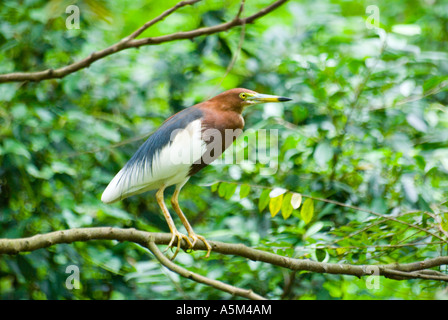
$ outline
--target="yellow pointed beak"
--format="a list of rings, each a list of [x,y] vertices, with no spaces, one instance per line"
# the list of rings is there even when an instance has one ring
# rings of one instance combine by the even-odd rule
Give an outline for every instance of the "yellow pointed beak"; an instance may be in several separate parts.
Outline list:
[[[248,97],[248,99],[246,100],[253,101],[253,103],[275,102],[280,102],[291,101],[292,99],[285,97],[272,95],[262,94],[255,94],[255,95]]]

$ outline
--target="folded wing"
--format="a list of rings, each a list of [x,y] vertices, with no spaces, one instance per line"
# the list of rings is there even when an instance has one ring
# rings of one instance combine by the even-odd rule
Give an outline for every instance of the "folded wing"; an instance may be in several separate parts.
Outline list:
[[[176,114],[165,121],[159,129],[155,132],[144,142],[133,156],[111,181],[103,193],[101,200],[106,203],[111,203],[136,194],[159,188],[163,185],[167,186],[180,183],[188,179],[190,170],[193,163],[200,159],[206,149],[206,143],[201,139],[202,129],[202,111],[193,107],[191,107]]]

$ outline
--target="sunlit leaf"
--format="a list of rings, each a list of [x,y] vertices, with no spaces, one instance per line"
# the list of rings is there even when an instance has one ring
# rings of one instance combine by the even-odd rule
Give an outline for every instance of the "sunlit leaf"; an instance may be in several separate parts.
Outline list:
[[[211,190],[212,192],[216,192],[218,189],[218,185],[219,187],[220,182],[217,182],[212,185],[211,186]]]
[[[442,215],[441,227],[443,230],[448,232],[448,213],[446,213]]]
[[[319,232],[324,226],[324,225],[321,221],[317,221],[317,222],[311,225],[306,232],[303,237],[306,239],[313,236],[315,234]]]
[[[269,203],[270,199],[269,195],[270,191],[269,189],[264,189],[261,194],[259,200],[258,207],[260,212],[262,212],[266,207]]]
[[[283,194],[280,195],[274,198],[270,198],[269,205],[269,210],[271,214],[272,217],[275,217],[282,207],[283,199],[284,198]]]
[[[240,190],[239,195],[241,200],[242,199],[248,196],[250,192],[251,189],[249,185],[245,184],[243,184],[240,186]]]
[[[238,185],[233,183],[231,183],[226,187],[225,198],[227,200],[229,200],[234,194],[236,190]]]
[[[309,198],[305,200],[302,206],[300,213],[301,217],[306,224],[308,224],[312,219],[314,215],[314,203],[312,199]]]
[[[299,193],[292,193],[291,202],[291,204],[294,209],[298,209],[300,206],[302,202],[302,195]]]
[[[218,188],[218,193],[220,197],[225,197],[226,193],[227,193],[228,183],[223,182],[221,183],[220,184]]]
[[[281,208],[282,217],[285,219],[289,218],[293,211],[293,207],[291,203],[291,199],[293,195],[294,194],[288,193],[287,192],[284,196]]]
[[[275,188],[270,192],[269,197],[273,198],[278,197],[278,196],[283,194],[288,190],[281,188],[276,187],[278,188]]]

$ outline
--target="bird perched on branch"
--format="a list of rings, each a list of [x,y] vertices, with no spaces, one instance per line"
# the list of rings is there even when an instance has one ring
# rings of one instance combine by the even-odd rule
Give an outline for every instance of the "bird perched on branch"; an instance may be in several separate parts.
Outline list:
[[[242,132],[244,125],[244,120],[241,114],[244,108],[251,105],[268,102],[280,102],[292,100],[284,97],[262,94],[244,88],[236,88],[224,92],[210,99],[183,110],[170,117],[144,142],[132,157],[111,181],[103,193],[101,199],[104,203],[110,203],[151,190],[157,190],[156,199],[162,211],[170,229],[172,236],[167,249],[172,247],[177,237],[177,249],[172,259],[178,254],[182,240],[186,241],[191,249],[195,244],[199,239],[206,245],[208,257],[212,248],[205,238],[195,233],[181,209],[178,202],[179,192],[192,175],[196,173],[221,155],[224,151]],[[178,231],[165,204],[164,197],[164,189],[175,184],[175,190],[171,199],[172,206],[188,232],[188,237]]]

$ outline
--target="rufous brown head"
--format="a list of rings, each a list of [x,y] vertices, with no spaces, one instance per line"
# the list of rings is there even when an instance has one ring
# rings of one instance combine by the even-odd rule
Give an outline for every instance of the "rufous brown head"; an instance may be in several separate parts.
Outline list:
[[[280,96],[261,94],[249,89],[241,88],[236,88],[224,92],[210,99],[208,102],[214,104],[215,108],[223,110],[229,110],[241,113],[246,106],[263,103],[270,102],[283,102],[292,100],[292,99]]]

